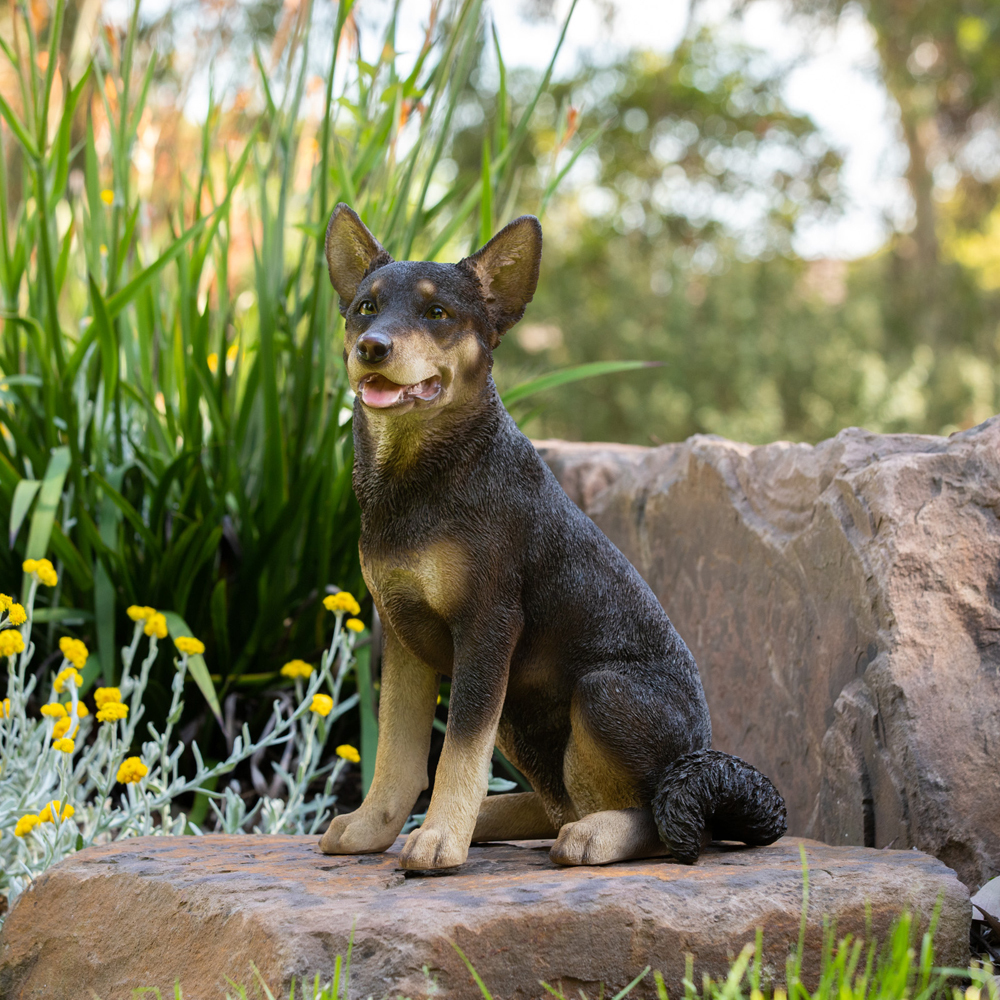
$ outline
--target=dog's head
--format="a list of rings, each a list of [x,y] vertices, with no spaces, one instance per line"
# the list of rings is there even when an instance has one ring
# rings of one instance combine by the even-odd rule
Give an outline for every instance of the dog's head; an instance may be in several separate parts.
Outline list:
[[[347,204],[335,207],[326,232],[326,253],[331,281],[340,298],[340,309],[346,320],[345,358],[351,386],[367,408],[395,413],[433,413],[472,398],[488,379],[493,350],[504,333],[521,318],[536,289],[541,253],[541,227],[536,217],[523,216],[513,221],[476,253],[456,264],[393,260]]]

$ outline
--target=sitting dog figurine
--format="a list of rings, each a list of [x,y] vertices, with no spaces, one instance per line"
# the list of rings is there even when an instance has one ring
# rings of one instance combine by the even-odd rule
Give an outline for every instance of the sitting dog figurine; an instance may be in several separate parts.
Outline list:
[[[710,749],[711,723],[696,663],[646,583],[622,554],[570,500],[500,402],[491,374],[493,349],[522,315],[536,288],[541,252],[541,224],[531,215],[514,220],[478,252],[457,264],[394,261],[349,207],[339,203],[329,222],[325,244],[330,276],[346,320],[345,358],[354,400],[354,486],[362,512],[360,552],[363,574],[384,626],[378,746],[372,787],[358,811],[334,817],[320,844],[326,854],[383,852],[394,843],[427,779],[427,760],[440,677],[452,678],[446,734],[426,820],[406,840],[399,863],[406,869],[449,868],[465,862],[471,841],[556,838],[550,857],[563,865],[597,864],[667,854],[691,864],[711,838],[768,845],[785,832],[785,803],[769,780],[745,761]],[[485,797],[494,744],[526,775],[534,791]]]

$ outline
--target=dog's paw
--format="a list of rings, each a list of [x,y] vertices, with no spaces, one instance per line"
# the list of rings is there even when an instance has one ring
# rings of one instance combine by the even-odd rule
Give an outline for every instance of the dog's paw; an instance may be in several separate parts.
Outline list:
[[[361,809],[351,813],[335,817],[331,822],[320,843],[320,850],[326,854],[349,854],[378,853],[386,851],[394,842],[398,832],[389,826],[374,823]]]
[[[427,827],[426,825],[411,832],[400,855],[400,866],[405,869],[437,869],[455,867],[464,863],[468,857],[469,842],[461,840],[451,831],[446,828]]]
[[[561,828],[555,843],[550,850],[550,858],[556,863],[569,866],[580,865],[599,865],[621,859],[620,846],[612,831],[605,829],[601,823],[588,817],[581,820],[565,824]]]

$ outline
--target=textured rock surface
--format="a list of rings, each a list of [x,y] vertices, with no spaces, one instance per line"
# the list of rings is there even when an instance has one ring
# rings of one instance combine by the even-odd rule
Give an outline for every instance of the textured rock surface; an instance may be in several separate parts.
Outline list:
[[[1000,749],[1000,423],[1000,417],[950,438],[872,434],[852,428],[817,446],[781,443],[756,448],[708,436],[653,449],[537,442],[539,449],[568,491],[643,573],[698,660],[713,718],[715,747],[745,757],[774,779],[789,804],[789,832],[840,844],[920,848],[939,857],[973,888],[1000,872],[1000,782],[995,765]]]
[[[336,955],[346,955],[353,926],[350,994],[355,997],[428,996],[424,966],[449,998],[481,997],[451,942],[462,948],[493,994],[506,999],[546,996],[539,979],[596,995],[599,981],[616,991],[648,964],[663,971],[671,995],[678,996],[687,951],[695,955],[696,974],[722,975],[732,957],[764,927],[766,963],[780,975],[798,934],[802,886],[798,841],[787,838],[767,848],[711,850],[692,868],[661,859],[594,868],[561,868],[551,863],[545,847],[498,845],[472,848],[469,862],[454,872],[416,875],[395,868],[402,838],[387,855],[333,858],[318,853],[317,837],[211,837],[143,838],[81,852],[51,869],[14,905],[0,937],[0,996],[12,1000],[40,997],[100,996],[103,1000],[130,1000],[135,987],[154,986],[166,991],[179,979],[186,997],[209,1000],[225,995],[226,975],[249,986],[252,961],[277,995],[286,995],[291,976],[332,977]],[[945,966],[967,962],[970,909],[966,888],[939,861],[917,852],[836,848],[805,841],[811,890],[806,970],[814,970],[822,936],[822,914],[836,918],[839,933],[864,933],[866,899],[878,936],[907,903],[927,920],[939,894],[943,899],[935,956]],[[638,995],[654,995],[650,981]]]

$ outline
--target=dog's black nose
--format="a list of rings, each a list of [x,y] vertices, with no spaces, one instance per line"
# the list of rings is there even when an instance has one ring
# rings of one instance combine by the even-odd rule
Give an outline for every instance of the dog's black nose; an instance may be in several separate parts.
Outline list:
[[[384,334],[373,332],[363,334],[356,344],[356,351],[362,360],[369,363],[378,363],[384,360],[390,353],[392,349],[392,340]]]

